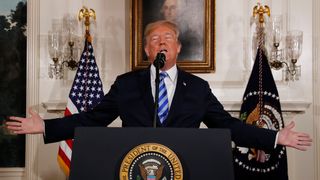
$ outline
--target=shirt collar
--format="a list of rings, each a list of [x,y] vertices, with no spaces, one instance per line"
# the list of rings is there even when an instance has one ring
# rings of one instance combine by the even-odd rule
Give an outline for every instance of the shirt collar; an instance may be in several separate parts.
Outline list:
[[[168,76],[172,82],[174,82],[177,76],[177,68],[176,63],[174,66],[169,69],[170,70],[165,71],[168,75]],[[150,69],[151,71],[151,73],[152,79],[156,79],[155,78],[156,69],[154,65],[152,64]],[[162,72],[161,69],[160,72]]]

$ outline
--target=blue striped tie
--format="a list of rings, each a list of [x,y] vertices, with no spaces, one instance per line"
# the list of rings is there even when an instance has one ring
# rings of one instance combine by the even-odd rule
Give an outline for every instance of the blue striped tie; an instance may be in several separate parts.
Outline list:
[[[168,101],[167,90],[164,81],[165,77],[166,77],[169,75],[165,72],[161,72],[160,75],[159,92],[158,110],[158,114],[160,122],[163,123],[166,119],[168,115],[169,109],[169,105]]]

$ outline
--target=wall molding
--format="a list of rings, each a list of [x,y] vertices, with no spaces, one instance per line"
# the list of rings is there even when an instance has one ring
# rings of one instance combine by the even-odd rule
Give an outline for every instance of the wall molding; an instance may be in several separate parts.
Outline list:
[[[319,39],[320,33],[320,12],[318,11],[320,7],[320,2],[317,0],[313,0],[313,10],[312,8],[313,14],[313,27],[312,32],[313,30],[312,44],[313,48],[312,52],[313,52],[312,56],[313,56],[312,60],[313,68],[313,122],[314,132],[313,136],[314,156],[314,163],[313,161],[315,171],[314,176],[314,180],[320,179],[320,145],[319,140],[320,142],[320,125],[319,121],[320,117],[320,97],[319,93],[320,89],[320,84],[319,80],[320,74],[320,57],[319,53],[320,53],[319,43],[320,37]]]
[[[309,107],[311,103],[310,102],[302,101],[283,101],[282,100],[281,105],[282,112],[289,113],[304,113]],[[238,101],[221,101],[221,102],[224,106],[225,110],[233,112],[237,112],[240,111],[241,106],[242,102]]]
[[[22,180],[23,178],[23,177],[25,170],[24,168],[0,168],[0,179],[4,179],[4,180],[8,178],[15,178],[17,180]]]
[[[311,104],[311,102],[303,101],[284,101],[282,102],[281,103],[281,108],[283,113],[303,113],[308,109]],[[62,101],[46,101],[48,102],[43,102],[41,103],[44,109],[45,108],[47,111],[48,112],[55,112],[64,111],[67,103]],[[237,101],[220,101],[223,105],[226,111],[233,112],[239,112],[241,107],[241,103],[243,102]]]
[[[39,110],[38,106],[39,102],[39,59],[39,41],[38,34],[39,36],[40,18],[40,0],[28,0],[27,5],[27,66],[27,107],[31,107],[34,109]],[[28,180],[35,180],[39,179],[37,175],[38,174],[37,151],[39,145],[40,139],[40,135],[26,135],[26,148],[25,179]]]

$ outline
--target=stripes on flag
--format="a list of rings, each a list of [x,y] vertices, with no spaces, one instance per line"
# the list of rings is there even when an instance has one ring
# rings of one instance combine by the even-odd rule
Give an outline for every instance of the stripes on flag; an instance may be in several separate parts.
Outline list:
[[[64,115],[67,116],[78,113],[87,111],[91,109],[97,105],[104,96],[102,82],[100,78],[99,71],[96,62],[91,41],[91,37],[87,33],[87,37],[85,41],[85,45],[80,59],[78,68],[70,91],[66,109]],[[67,140],[61,142],[59,147],[58,154],[57,158],[60,166],[66,175],[69,177],[72,152],[72,148],[73,140]]]

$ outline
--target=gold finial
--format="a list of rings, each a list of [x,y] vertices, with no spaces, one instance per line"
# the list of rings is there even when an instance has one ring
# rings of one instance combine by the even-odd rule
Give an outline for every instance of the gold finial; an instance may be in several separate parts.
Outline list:
[[[94,20],[96,20],[96,14],[94,10],[92,9],[88,9],[88,8],[84,6],[83,8],[79,10],[79,12],[78,17],[80,22],[83,18],[85,19],[84,22],[86,28],[86,32],[85,36],[88,41],[91,42],[92,42],[92,37],[91,37],[89,32],[90,30],[90,17],[93,17]]]
[[[85,21],[84,23],[86,27],[86,31],[89,31],[90,21],[90,17],[93,17],[94,20],[96,20],[96,14],[94,10],[92,9],[88,9],[87,7],[83,7],[83,8],[79,10],[79,12],[78,17],[80,22],[84,17]]]
[[[263,6],[259,3],[253,8],[253,16],[254,18],[257,14],[259,17],[259,23],[262,23],[260,24],[264,23],[264,16],[265,12],[270,18],[270,9],[267,5]]]

